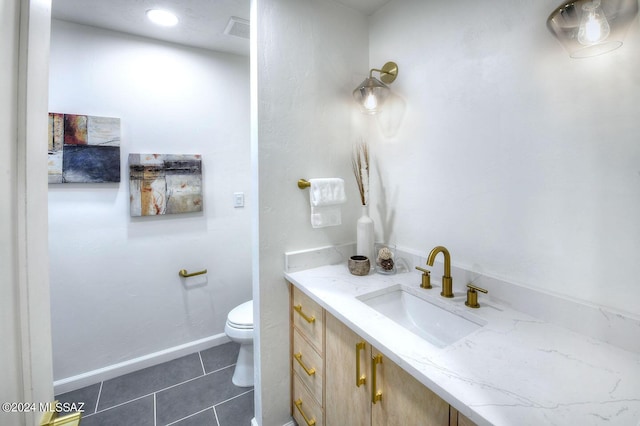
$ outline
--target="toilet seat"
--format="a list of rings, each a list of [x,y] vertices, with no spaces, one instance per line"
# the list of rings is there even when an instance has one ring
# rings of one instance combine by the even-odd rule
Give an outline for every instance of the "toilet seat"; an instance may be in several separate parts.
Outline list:
[[[227,324],[231,327],[238,329],[253,329],[253,302],[254,301],[250,300],[238,306],[229,312],[227,320]]]

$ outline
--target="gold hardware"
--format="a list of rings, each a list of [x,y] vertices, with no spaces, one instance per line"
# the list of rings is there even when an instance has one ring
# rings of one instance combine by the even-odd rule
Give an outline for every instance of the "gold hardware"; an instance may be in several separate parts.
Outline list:
[[[437,246],[429,253],[427,261],[427,266],[433,266],[436,257],[438,253],[442,252],[444,256],[444,274],[442,278],[442,289],[441,296],[449,298],[455,297],[454,296],[452,288],[451,265],[450,252],[443,246]]]
[[[301,316],[309,323],[314,323],[315,321],[315,317],[313,316],[309,316],[302,312],[302,306],[299,304],[294,306],[294,310]]]
[[[182,277],[191,277],[199,275],[206,274],[207,273],[207,269],[200,271],[192,273],[188,273],[187,270],[183,269],[182,268],[179,272],[179,276]]]
[[[415,267],[415,270],[416,269],[423,272],[422,277],[422,281],[420,287],[425,289],[429,289],[433,288],[430,282],[430,271],[426,269],[419,267]]]
[[[303,404],[301,399],[297,399],[294,403],[299,412],[302,416],[308,426],[314,426],[316,423],[315,419],[309,419],[306,415],[302,409],[302,404]]]
[[[42,417],[40,424],[40,426],[76,426],[80,425],[80,421],[82,413],[78,412],[63,416],[58,417],[58,412],[54,410],[59,403],[57,400],[52,403],[48,404],[50,411],[45,412]]]
[[[381,354],[378,354],[372,358],[372,403],[374,404],[382,400],[382,390],[376,390],[377,386],[377,365],[383,363],[383,358]]]
[[[362,112],[369,114],[375,114],[381,111],[382,106],[390,93],[390,88],[386,85],[393,82],[397,78],[398,72],[398,65],[394,62],[386,62],[381,69],[374,68],[370,69],[369,77],[363,81],[353,90],[352,95],[361,108]],[[373,77],[374,71],[379,73],[379,80]]]
[[[484,293],[488,293],[488,290],[475,286],[471,284],[467,284],[468,289],[467,292],[467,300],[465,301],[465,305],[471,308],[478,308],[481,306],[478,302],[478,297],[477,290]]]
[[[311,185],[312,184],[308,181],[304,179],[299,179],[297,184],[300,189],[305,189],[310,187]]]
[[[366,383],[366,374],[361,374],[360,351],[366,349],[366,343],[363,341],[360,342],[356,343],[356,352],[355,350],[356,356],[356,386],[359,387]]]
[[[315,368],[308,368],[302,361],[302,353],[298,353],[294,354],[294,356],[297,361],[307,374],[309,376],[311,376],[315,374]]]
[[[395,62],[389,61],[383,65],[382,69],[371,69],[369,77],[372,78],[374,71],[380,73],[380,79],[383,83],[388,84],[393,83],[397,77],[398,73],[398,66]]]

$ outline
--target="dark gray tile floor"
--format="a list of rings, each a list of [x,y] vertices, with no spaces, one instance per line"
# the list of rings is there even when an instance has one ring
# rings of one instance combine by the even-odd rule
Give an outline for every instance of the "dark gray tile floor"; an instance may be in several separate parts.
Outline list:
[[[161,364],[131,373],[77,390],[56,396],[57,401],[64,402],[84,403],[84,412],[81,419],[81,426],[249,426],[254,415],[253,388],[236,387],[231,381],[237,357],[239,346],[231,342]]]

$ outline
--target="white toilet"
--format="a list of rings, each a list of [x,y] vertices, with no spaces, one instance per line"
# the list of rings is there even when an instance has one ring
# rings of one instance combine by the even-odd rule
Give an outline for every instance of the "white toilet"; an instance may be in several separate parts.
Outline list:
[[[228,315],[225,327],[225,333],[231,340],[240,344],[239,352],[232,380],[233,384],[240,387],[249,387],[254,385],[253,352],[253,337],[254,333],[253,316],[253,301],[251,300],[241,304],[230,311]]]

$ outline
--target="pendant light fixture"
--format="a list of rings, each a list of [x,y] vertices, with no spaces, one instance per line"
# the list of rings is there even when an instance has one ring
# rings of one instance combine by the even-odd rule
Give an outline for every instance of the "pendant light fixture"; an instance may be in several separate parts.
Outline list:
[[[353,92],[353,97],[360,106],[363,113],[374,114],[380,112],[386,98],[388,97],[390,90],[386,84],[390,84],[396,79],[398,72],[398,65],[394,62],[388,62],[380,69],[371,69],[368,78],[363,81]],[[373,72],[378,72],[380,76],[380,80],[373,77]]]
[[[638,13],[638,0],[572,0],[564,3],[554,10],[547,20],[547,27],[558,39],[569,53],[572,58],[583,58],[600,55],[614,50],[622,46],[627,30]]]

